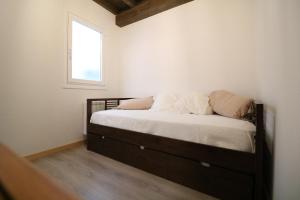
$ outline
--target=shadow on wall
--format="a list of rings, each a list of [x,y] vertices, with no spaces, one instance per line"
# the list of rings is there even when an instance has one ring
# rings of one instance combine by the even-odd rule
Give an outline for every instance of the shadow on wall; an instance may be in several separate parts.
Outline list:
[[[266,141],[266,146],[264,154],[264,168],[265,186],[267,199],[273,199],[272,195],[273,187],[273,176],[274,156],[274,147],[276,136],[275,124],[276,122],[276,111],[275,107],[269,106],[265,106],[264,117],[265,115],[264,123],[265,121]]]

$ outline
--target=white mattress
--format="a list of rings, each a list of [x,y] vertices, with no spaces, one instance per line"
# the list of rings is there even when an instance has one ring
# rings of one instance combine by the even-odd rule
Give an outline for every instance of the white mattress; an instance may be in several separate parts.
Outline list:
[[[171,138],[186,141],[210,145],[225,148],[253,153],[255,151],[254,144],[255,127],[252,123],[242,120],[233,119],[216,115],[203,115],[181,114],[162,112],[158,112],[146,110],[107,110],[93,113],[90,122],[96,124],[128,130]]]

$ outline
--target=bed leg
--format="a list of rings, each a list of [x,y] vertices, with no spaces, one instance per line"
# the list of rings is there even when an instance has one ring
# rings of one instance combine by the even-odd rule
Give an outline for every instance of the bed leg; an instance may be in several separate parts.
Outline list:
[[[254,197],[255,200],[262,200],[263,198],[263,156],[265,135],[264,126],[263,112],[264,112],[263,104],[257,104],[256,107],[256,151],[255,160],[256,167],[255,178]]]

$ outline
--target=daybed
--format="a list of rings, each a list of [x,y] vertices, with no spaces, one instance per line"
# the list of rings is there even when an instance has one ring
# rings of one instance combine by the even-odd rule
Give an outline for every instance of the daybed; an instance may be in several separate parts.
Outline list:
[[[263,185],[263,151],[264,139],[263,116],[263,104],[256,104],[252,117],[253,123],[231,119],[226,119],[220,116],[203,116],[199,124],[199,117],[195,117],[191,115],[183,117],[181,116],[171,117],[166,114],[160,115],[156,113],[148,113],[151,111],[120,111],[111,109],[119,105],[120,101],[128,99],[129,98],[111,98],[107,99],[87,99],[87,149],[93,151],[138,168],[221,199],[236,200],[257,200],[261,199]],[[103,101],[104,112],[93,112],[93,105]],[[198,130],[202,134],[197,134]],[[186,134],[180,134],[185,131]],[[222,138],[222,135],[227,137]]]

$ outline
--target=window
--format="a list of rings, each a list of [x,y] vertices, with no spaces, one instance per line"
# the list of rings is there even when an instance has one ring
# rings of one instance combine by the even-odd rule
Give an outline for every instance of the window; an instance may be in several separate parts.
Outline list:
[[[68,84],[74,85],[97,86],[103,86],[103,80],[102,57],[102,35],[98,28],[70,14],[69,20],[68,47]]]

